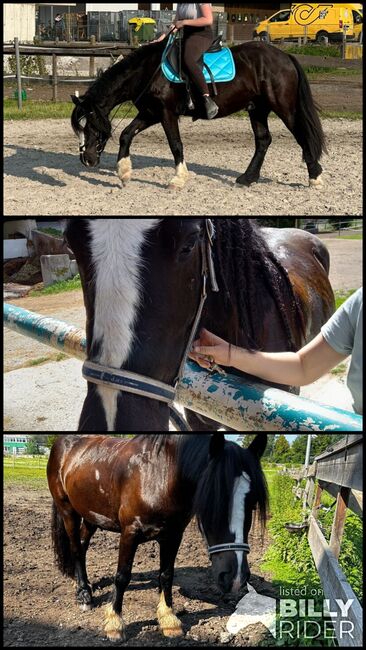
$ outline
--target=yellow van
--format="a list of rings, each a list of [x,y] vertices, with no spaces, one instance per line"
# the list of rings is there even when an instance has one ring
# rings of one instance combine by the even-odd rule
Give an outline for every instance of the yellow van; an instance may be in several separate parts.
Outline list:
[[[343,31],[346,27],[347,41],[355,38],[354,20],[356,15],[362,18],[362,4],[318,3],[314,4],[296,3],[291,5],[291,9],[283,10],[276,13],[267,20],[261,22],[257,25],[253,34],[254,38],[258,37],[262,40],[269,42],[281,39],[296,40],[300,37],[304,37],[306,32],[309,41],[324,42],[326,36],[331,41],[341,41],[343,37]],[[360,34],[362,30],[362,21],[358,30]]]
[[[363,4],[350,4],[349,6],[351,9],[353,15],[354,29],[354,36],[355,40],[360,41],[363,28]]]

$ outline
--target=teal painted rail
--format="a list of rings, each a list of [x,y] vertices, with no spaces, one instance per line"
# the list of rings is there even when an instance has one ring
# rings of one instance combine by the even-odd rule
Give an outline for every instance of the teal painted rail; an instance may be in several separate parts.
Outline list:
[[[325,431],[363,431],[363,418],[354,413],[331,407],[287,393],[277,389],[252,382],[243,383],[242,379],[231,375],[223,376],[217,374],[211,375],[200,369],[193,363],[189,361],[185,375],[177,390],[177,401],[182,405],[238,431],[306,431],[310,432]],[[30,312],[15,306],[4,303],[4,322],[7,327],[80,359],[85,359],[86,342],[85,332],[64,322]]]

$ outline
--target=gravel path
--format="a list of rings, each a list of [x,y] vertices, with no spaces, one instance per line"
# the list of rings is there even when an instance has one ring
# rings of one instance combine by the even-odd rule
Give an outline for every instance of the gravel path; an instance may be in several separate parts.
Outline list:
[[[190,178],[185,188],[180,191],[167,190],[166,186],[175,174],[171,153],[161,126],[156,126],[137,136],[132,148],[133,179],[124,189],[115,173],[119,133],[130,121],[123,120],[103,155],[100,168],[91,171],[81,166],[77,155],[78,143],[67,120],[29,121],[11,121],[4,124],[5,164],[5,192],[4,215],[86,215],[90,216],[131,215],[208,215],[245,215],[263,216],[274,215],[327,216],[362,215],[362,122],[340,119],[323,121],[328,143],[329,154],[323,158],[325,188],[319,190],[309,189],[306,165],[302,161],[300,148],[280,120],[272,118],[269,124],[274,139],[264,164],[260,181],[249,189],[235,185],[235,180],[246,168],[254,152],[253,134],[248,119],[227,118],[210,124],[202,121],[194,123],[188,117],[181,120],[181,131]]]

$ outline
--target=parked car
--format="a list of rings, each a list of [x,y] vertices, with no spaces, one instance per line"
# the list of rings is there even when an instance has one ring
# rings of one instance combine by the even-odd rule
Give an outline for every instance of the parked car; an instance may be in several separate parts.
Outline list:
[[[317,224],[312,222],[310,222],[305,225],[304,230],[312,234],[318,234],[319,232],[319,230]]]

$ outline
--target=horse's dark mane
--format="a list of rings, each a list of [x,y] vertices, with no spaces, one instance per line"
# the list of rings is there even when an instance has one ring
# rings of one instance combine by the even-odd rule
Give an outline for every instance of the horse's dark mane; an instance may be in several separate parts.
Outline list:
[[[151,443],[152,447],[159,453],[169,440],[175,440],[178,447],[178,469],[185,481],[197,484],[197,488],[192,513],[196,515],[201,530],[224,530],[228,527],[229,513],[227,506],[232,496],[236,478],[246,471],[251,480],[252,507],[257,507],[262,525],[266,522],[268,497],[266,480],[262,471],[259,461],[247,450],[242,449],[239,445],[233,442],[226,441],[223,454],[217,459],[209,461],[209,450],[212,434],[148,434],[141,436]]]
[[[236,344],[246,347],[251,350],[259,350],[257,339],[258,324],[264,321],[266,306],[263,301],[257,299],[260,294],[260,282],[264,281],[274,299],[282,319],[286,334],[288,351],[296,351],[291,331],[291,320],[295,322],[300,330],[305,336],[303,319],[301,309],[295,295],[287,272],[275,255],[270,251],[262,235],[259,227],[254,219],[215,219],[215,224],[217,236],[215,249],[217,270],[221,273],[221,277],[225,288],[225,299],[229,310],[230,304],[235,306],[238,315]],[[284,298],[288,295],[292,314],[288,314]]]
[[[266,521],[268,504],[267,483],[259,462],[248,450],[244,450],[236,443],[226,441],[223,455],[210,462],[206,467],[199,481],[194,503],[194,510],[201,530],[214,532],[227,529],[229,522],[230,512],[227,506],[232,497],[236,478],[246,471],[251,481],[251,495],[252,499],[251,506],[257,510],[263,527]]]
[[[166,40],[156,43],[148,44],[138,48],[132,52],[122,60],[101,73],[88,89],[85,96],[90,98],[96,102],[102,98],[109,95],[113,90],[115,85],[120,86],[123,81],[123,77],[127,71],[130,74],[135,69],[141,68],[147,56],[151,59],[156,54],[160,53],[160,59],[163,50],[166,45]]]
[[[78,134],[79,128],[79,119],[88,113],[93,112],[89,120],[99,132],[109,138],[112,132],[112,126],[106,114],[100,107],[99,104],[116,91],[123,84],[124,78],[126,72],[130,74],[135,70],[143,68],[143,63],[148,55],[149,59],[159,52],[160,58],[157,57],[157,62],[160,61],[163,49],[166,45],[166,40],[156,43],[148,44],[137,49],[132,52],[121,61],[113,65],[106,70],[101,72],[89,87],[85,94],[81,99],[83,103],[73,111],[71,121],[74,132]]]

